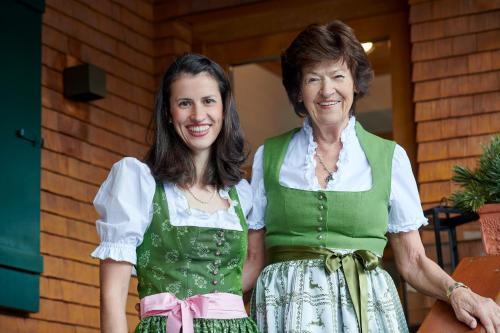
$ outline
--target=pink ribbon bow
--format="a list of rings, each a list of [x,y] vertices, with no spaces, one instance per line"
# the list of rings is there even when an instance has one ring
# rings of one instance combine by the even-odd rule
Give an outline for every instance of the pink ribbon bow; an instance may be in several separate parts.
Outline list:
[[[167,320],[166,331],[169,333],[179,333],[182,327],[183,333],[194,333],[193,318],[219,319],[234,319],[247,317],[242,297],[234,294],[226,293],[213,293],[193,296],[183,300],[177,299],[175,295],[170,293],[159,293],[142,298],[140,302],[141,308],[141,319],[151,316],[168,316]]]

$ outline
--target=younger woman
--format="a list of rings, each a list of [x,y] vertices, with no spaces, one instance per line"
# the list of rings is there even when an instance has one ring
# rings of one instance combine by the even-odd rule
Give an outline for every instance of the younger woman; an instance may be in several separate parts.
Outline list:
[[[202,55],[188,54],[177,59],[167,70],[157,97],[154,119],[154,142],[143,163],[133,158],[125,158],[115,164],[93,202],[101,217],[96,224],[102,242],[92,255],[101,259],[101,332],[127,332],[125,309],[132,266],[136,268],[138,279],[138,290],[141,301],[141,320],[135,332],[184,332],[257,332],[256,324],[246,315],[241,294],[251,288],[262,265],[260,248],[251,244],[262,244],[262,225],[247,225],[246,216],[251,209],[252,192],[249,184],[243,179],[242,164],[245,160],[244,143],[237,114],[232,100],[230,83],[220,66]]]

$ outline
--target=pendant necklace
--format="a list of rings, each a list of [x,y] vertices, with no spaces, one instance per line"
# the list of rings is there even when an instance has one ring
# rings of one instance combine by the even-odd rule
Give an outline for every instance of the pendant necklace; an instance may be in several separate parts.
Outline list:
[[[328,174],[325,178],[325,183],[329,184],[328,183],[333,180],[333,174],[334,172],[329,170],[325,163],[323,161],[320,154],[318,153],[316,153],[318,160],[323,168]]]
[[[199,198],[192,192],[190,188],[187,188],[187,190],[194,199],[200,203],[206,205],[210,203],[213,199],[217,191],[215,188],[211,195],[207,200],[203,200]]]

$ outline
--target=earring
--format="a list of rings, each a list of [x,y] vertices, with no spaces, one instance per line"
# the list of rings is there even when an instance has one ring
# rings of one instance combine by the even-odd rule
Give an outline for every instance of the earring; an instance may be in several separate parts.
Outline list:
[[[171,118],[168,120],[169,125],[170,124],[174,123],[173,122]]]

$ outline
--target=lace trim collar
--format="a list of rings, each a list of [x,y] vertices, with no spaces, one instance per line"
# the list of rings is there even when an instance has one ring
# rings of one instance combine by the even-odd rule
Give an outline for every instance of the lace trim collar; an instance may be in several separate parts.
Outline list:
[[[223,209],[210,213],[194,208],[189,207],[187,199],[184,192],[179,188],[175,185],[172,185],[172,189],[175,196],[175,204],[177,213],[191,215],[195,215],[196,217],[208,219],[219,215],[219,216],[228,214],[234,217],[238,217],[236,213],[235,208],[238,204],[238,202],[230,198],[229,193],[229,188],[224,188],[219,190],[219,194],[221,198],[228,200],[230,205],[228,209]]]
[[[316,155],[317,144],[314,140],[313,129],[309,117],[306,117],[303,124],[302,131],[306,137],[307,145],[305,160],[305,164],[304,177],[309,186],[317,190],[321,189],[315,173],[316,165],[315,155]],[[336,165],[337,169],[333,174],[333,180],[329,181],[327,185],[327,190],[332,190],[335,183],[339,181],[339,179],[342,175],[342,170],[349,160],[350,143],[356,139],[355,123],[356,121],[354,116],[351,116],[346,127],[342,130],[340,139],[342,143],[342,148],[339,155],[339,158]]]

